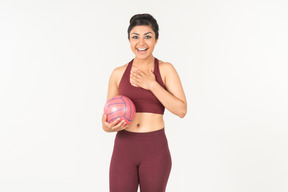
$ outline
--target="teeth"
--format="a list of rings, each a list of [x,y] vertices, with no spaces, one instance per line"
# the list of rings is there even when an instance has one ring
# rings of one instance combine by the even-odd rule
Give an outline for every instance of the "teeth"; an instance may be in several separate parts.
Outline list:
[[[148,49],[147,48],[136,48],[140,51],[144,51]]]

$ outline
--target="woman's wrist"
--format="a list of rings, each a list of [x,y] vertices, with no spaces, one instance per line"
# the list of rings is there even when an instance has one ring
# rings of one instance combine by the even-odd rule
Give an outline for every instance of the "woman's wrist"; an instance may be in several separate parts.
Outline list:
[[[158,83],[157,81],[153,81],[150,85],[149,90],[153,92],[153,90],[155,90],[159,84]]]

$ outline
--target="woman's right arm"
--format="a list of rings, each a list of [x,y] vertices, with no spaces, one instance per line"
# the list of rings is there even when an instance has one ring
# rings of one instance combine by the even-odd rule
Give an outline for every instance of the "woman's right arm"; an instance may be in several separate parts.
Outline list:
[[[118,82],[121,77],[121,73],[122,75],[120,68],[115,68],[117,69],[114,69],[110,77],[109,82],[108,88],[107,99],[108,100],[113,97],[118,95],[119,93],[119,91]],[[105,114],[103,114],[102,117],[102,127],[104,131],[109,132],[115,132],[120,131],[128,127],[127,126],[125,122],[123,119],[120,123],[119,120],[120,119],[117,119],[110,123],[107,122],[107,119]]]

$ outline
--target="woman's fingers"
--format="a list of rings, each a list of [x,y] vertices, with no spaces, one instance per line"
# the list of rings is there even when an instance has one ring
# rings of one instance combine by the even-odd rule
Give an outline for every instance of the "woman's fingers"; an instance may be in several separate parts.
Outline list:
[[[109,124],[110,128],[112,128],[118,124],[120,120],[120,118],[117,118],[117,119],[113,121]]]
[[[135,80],[139,79],[141,77],[137,77],[139,76],[135,73],[132,73],[131,76],[132,79]]]
[[[125,129],[129,126],[125,123],[123,127],[122,127],[117,131],[120,131]]]
[[[131,74],[130,79],[131,84],[136,87],[138,87],[139,86],[138,81],[139,83],[139,79],[135,76]]]
[[[102,120],[103,122],[107,122],[107,118],[106,114],[103,114],[102,116]]]
[[[143,77],[142,75],[136,73],[132,73],[131,76],[132,81],[133,83],[138,85],[139,87],[139,84],[141,81]]]
[[[120,121],[122,120],[119,118],[116,119],[110,123],[107,122],[107,115],[103,114],[102,117],[103,129],[107,132],[113,132],[120,131],[128,127],[128,126],[125,121],[125,120]]]
[[[142,76],[140,77],[147,75],[145,73],[139,70],[138,72],[137,70],[137,76]]]
[[[131,72],[131,76],[135,78],[140,78],[146,75],[143,71],[139,70],[135,71],[133,71]]]
[[[113,127],[112,126],[112,130],[117,131],[121,130],[125,128],[126,123],[123,119],[122,121],[118,123],[118,124]]]

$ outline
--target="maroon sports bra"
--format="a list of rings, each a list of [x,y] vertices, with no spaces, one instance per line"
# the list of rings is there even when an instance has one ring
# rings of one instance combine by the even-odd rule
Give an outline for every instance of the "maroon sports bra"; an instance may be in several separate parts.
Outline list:
[[[133,86],[130,82],[130,73],[133,63],[133,58],[129,63],[123,75],[119,85],[119,95],[122,95],[127,97],[131,99],[135,105],[136,111],[137,112],[144,112],[160,114],[164,114],[165,107],[162,104],[152,92],[148,90],[138,87]],[[154,72],[156,80],[165,90],[166,88],[162,80],[159,69],[159,61],[156,57],[155,59],[154,66]]]

